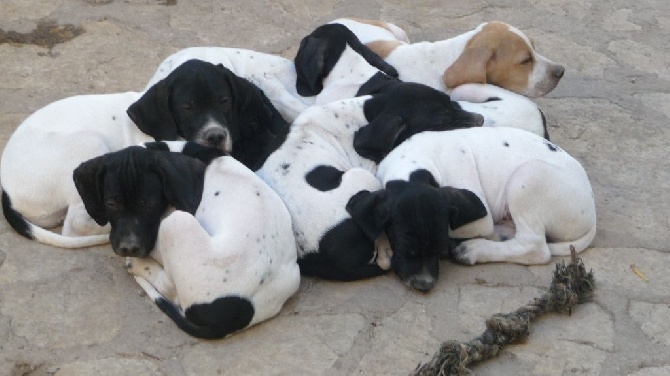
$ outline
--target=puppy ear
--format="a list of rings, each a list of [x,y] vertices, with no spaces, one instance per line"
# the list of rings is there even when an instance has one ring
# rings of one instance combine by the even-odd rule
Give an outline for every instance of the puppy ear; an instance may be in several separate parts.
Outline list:
[[[84,162],[74,169],[73,178],[75,186],[83,202],[88,213],[100,226],[104,226],[108,221],[104,204],[104,182],[106,171],[105,162],[107,157],[103,155]]]
[[[184,211],[194,214],[200,202],[204,183],[204,177],[206,166],[204,163],[194,158],[188,157],[178,153],[164,152],[158,152],[156,155],[156,165],[157,172],[161,179],[165,195],[169,203],[178,210]]]
[[[368,238],[374,241],[384,230],[389,218],[388,208],[386,203],[387,191],[383,189],[375,192],[370,192],[366,190],[361,191],[350,198],[346,206],[346,210],[351,216],[355,223],[361,228]]]
[[[466,189],[459,189],[448,186],[439,189],[449,204],[449,221],[451,229],[456,229],[464,225],[486,216],[487,214],[487,210],[483,203],[477,195],[471,191]]]
[[[168,80],[171,80],[171,75],[151,87],[134,103],[127,109],[127,113],[130,118],[142,132],[152,137],[156,140],[176,140],[178,136],[178,129],[169,106],[169,100],[170,92]]]
[[[375,118],[367,125],[355,132],[353,145],[357,153],[363,157],[378,163],[393,149],[399,136],[406,128],[406,124],[401,116],[388,116],[380,115]]]
[[[466,48],[455,62],[445,70],[442,78],[447,88],[454,88],[462,84],[469,83],[487,83],[487,64],[494,54],[494,50],[486,47],[474,47],[470,48]]]
[[[299,95],[304,96],[313,96],[319,94],[323,89],[323,82],[326,56],[328,45],[324,40],[311,36],[306,37],[301,41],[299,49],[294,60],[297,75],[296,84],[296,88]]]

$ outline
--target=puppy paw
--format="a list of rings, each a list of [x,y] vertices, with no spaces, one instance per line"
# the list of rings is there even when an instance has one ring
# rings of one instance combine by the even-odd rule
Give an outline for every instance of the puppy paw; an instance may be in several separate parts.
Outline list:
[[[125,259],[124,270],[125,268],[127,272],[131,274],[135,274],[133,272],[134,262],[135,258],[131,257],[126,257]]]
[[[452,258],[457,262],[466,265],[474,265],[476,262],[476,257],[471,247],[468,247],[465,243],[461,243],[461,244],[455,247],[451,252]]]

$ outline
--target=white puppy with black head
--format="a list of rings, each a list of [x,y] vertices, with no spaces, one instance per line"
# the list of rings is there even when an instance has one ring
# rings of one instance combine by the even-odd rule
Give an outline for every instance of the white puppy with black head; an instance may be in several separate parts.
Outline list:
[[[432,288],[438,276],[438,259],[454,246],[451,239],[467,239],[450,251],[454,259],[468,265],[489,262],[512,262],[526,265],[547,263],[551,256],[568,256],[572,245],[579,253],[589,246],[596,233],[596,215],[594,198],[588,177],[581,164],[558,146],[532,133],[512,128],[484,127],[447,132],[426,132],[413,137],[395,149],[380,163],[377,175],[386,188],[376,192],[362,192],[349,202],[347,210],[372,239],[386,232],[393,252],[391,263],[394,270],[403,280],[419,290],[426,291]]]
[[[161,222],[156,245],[150,258],[127,258],[127,267],[147,294],[182,330],[195,337],[212,339],[220,338],[275,316],[288,298],[296,292],[299,286],[300,273],[296,260],[296,246],[289,213],[279,196],[249,169],[231,157],[224,156],[213,160],[206,170],[201,201],[194,215],[181,211],[174,211]]]

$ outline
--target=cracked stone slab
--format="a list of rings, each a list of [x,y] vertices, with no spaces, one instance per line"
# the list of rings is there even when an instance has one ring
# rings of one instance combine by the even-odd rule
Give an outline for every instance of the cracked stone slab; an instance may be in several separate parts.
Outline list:
[[[62,365],[56,368],[55,376],[86,375],[117,375],[154,376],[165,375],[165,373],[161,372],[156,364],[147,360],[143,360],[120,358],[110,358],[88,361],[79,361]]]
[[[188,374],[199,375],[223,373],[228,374],[244,374],[252,370],[256,374],[320,374],[332,367],[334,362],[351,347],[358,334],[366,324],[365,319],[359,314],[344,314],[340,315],[302,316],[297,321],[289,317],[279,317],[246,330],[221,341],[205,342],[198,343],[185,350],[181,363]],[[263,338],[263,341],[254,341],[250,338]],[[238,354],[253,354],[253,356],[242,356]]]
[[[670,346],[670,319],[670,302],[658,304],[643,302],[632,302],[629,311],[632,318],[637,322],[641,329],[652,341]]]

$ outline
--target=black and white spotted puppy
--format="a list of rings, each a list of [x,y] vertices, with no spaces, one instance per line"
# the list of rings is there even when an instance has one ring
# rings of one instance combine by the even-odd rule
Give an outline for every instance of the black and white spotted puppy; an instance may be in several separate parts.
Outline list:
[[[302,274],[337,280],[353,280],[371,277],[384,273],[388,266],[384,259],[376,259],[375,240],[367,237],[351,219],[345,208],[350,197],[362,190],[376,190],[382,188],[375,176],[376,164],[393,148],[412,135],[427,130],[444,130],[481,125],[482,117],[464,111],[445,94],[420,84],[400,83],[379,94],[343,100],[309,108],[295,120],[283,145],[269,157],[261,169],[257,171],[258,175],[280,195],[291,213],[298,250],[299,263]],[[379,247],[384,247],[380,239]]]
[[[221,338],[275,316],[289,297],[299,288],[300,272],[296,260],[296,248],[289,213],[282,201],[258,176],[232,157],[224,156],[216,159],[207,167],[200,205],[194,215],[183,211],[175,211],[162,220],[158,234],[158,240],[150,258],[127,258],[128,270],[148,295],[182,330],[195,337],[211,339]]]
[[[319,27],[302,39],[294,61],[296,72],[296,86],[298,94],[304,97],[314,97],[313,104],[319,105],[342,99],[352,98],[360,94],[361,86],[366,84],[369,80],[396,81],[398,74],[396,70],[366,46],[362,44],[353,32],[342,24],[327,24]]]
[[[570,255],[570,245],[580,252],[589,246],[596,233],[596,214],[593,193],[586,173],[580,163],[556,145],[534,134],[519,129],[483,127],[449,132],[431,132],[415,135],[390,153],[379,165],[377,175],[386,188],[375,192],[363,192],[352,198],[348,205],[349,212],[372,240],[385,232],[392,248],[392,267],[402,280],[420,291],[431,290],[438,276],[440,256],[449,252],[452,246],[451,239],[466,239],[450,252],[456,261],[469,265],[488,262],[512,262],[526,265],[547,263],[552,255],[561,256]]]

